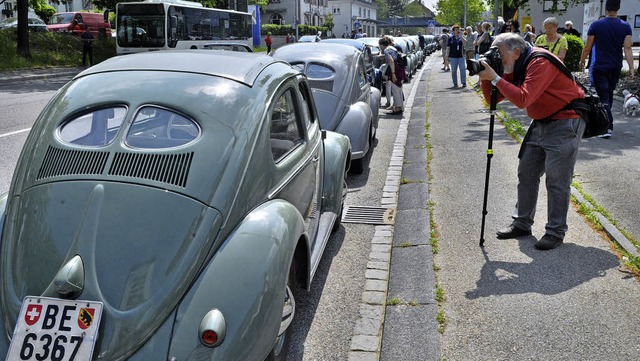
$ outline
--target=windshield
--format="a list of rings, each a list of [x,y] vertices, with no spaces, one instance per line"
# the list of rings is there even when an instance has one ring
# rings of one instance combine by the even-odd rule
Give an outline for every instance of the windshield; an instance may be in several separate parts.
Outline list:
[[[61,24],[68,24],[72,22],[73,17],[73,13],[67,13],[63,14],[54,14],[51,18],[49,23],[50,25]]]
[[[119,4],[117,18],[117,42],[120,47],[164,47],[165,43],[165,21],[164,10],[161,4],[135,4],[129,5],[123,4]]]

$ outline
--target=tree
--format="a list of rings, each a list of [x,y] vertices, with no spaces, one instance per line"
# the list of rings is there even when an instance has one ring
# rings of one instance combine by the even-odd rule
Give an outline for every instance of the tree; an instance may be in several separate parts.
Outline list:
[[[20,57],[27,58],[31,58],[29,47],[28,28],[28,15],[29,5],[28,0],[17,0],[18,21],[17,24],[17,53]]]
[[[464,4],[465,0],[438,0],[436,7],[437,12],[436,19],[440,24],[457,24],[464,27],[470,24],[475,24],[481,20],[482,12],[487,10],[482,0],[466,0],[467,10],[467,24],[464,24]]]
[[[333,15],[334,14],[330,13],[326,15],[325,20],[323,26],[324,26],[328,29],[327,30],[333,33],[333,28],[335,25],[333,19]]]

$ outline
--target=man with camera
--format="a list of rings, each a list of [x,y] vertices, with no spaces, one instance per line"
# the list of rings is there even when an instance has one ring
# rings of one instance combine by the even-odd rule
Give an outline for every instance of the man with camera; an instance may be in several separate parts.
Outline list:
[[[574,99],[585,97],[582,89],[548,60],[542,57],[533,58],[525,67],[527,58],[534,52],[548,52],[547,50],[530,46],[518,33],[504,33],[497,36],[492,44],[492,48],[475,64],[470,60],[470,75],[477,73],[481,81],[481,86],[485,99],[490,103],[492,86],[498,89],[496,102],[506,99],[519,108],[526,109],[528,115],[533,119],[523,140],[519,156],[517,196],[516,208],[511,225],[497,232],[497,239],[508,239],[531,234],[531,228],[534,222],[540,179],[546,172],[546,185],[548,196],[548,209],[546,231],[543,237],[535,243],[535,247],[542,250],[549,250],[561,245],[567,229],[567,217],[570,201],[570,189],[579,143],[585,128],[585,123],[574,110],[561,110]]]

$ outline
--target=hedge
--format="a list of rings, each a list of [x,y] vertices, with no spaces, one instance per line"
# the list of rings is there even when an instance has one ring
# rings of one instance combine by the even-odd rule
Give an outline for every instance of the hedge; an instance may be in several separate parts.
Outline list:
[[[281,35],[285,36],[290,33],[295,34],[295,29],[293,29],[291,25],[264,24],[261,27],[261,34],[264,35],[271,31],[271,35]],[[324,36],[326,36],[328,28],[325,26],[318,26],[298,25],[298,36],[309,35],[317,35],[318,31],[321,31]]]
[[[564,64],[573,72],[580,71],[579,64],[582,51],[584,47],[584,44],[581,38],[573,35],[567,34],[562,35],[567,39],[568,45],[568,49],[564,60]]]

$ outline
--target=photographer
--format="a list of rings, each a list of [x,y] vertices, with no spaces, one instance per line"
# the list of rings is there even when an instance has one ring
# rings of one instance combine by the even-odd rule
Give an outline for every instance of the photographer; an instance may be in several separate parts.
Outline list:
[[[485,99],[490,103],[492,83],[498,90],[497,102],[506,98],[517,107],[526,109],[528,115],[533,119],[523,140],[519,156],[517,196],[517,202],[512,224],[497,232],[497,239],[508,239],[531,234],[531,228],[534,222],[540,179],[546,172],[546,184],[548,196],[548,210],[545,236],[535,243],[535,247],[542,250],[552,249],[561,245],[567,229],[567,216],[570,200],[570,189],[578,148],[586,123],[572,110],[559,111],[573,99],[585,97],[582,89],[549,61],[541,57],[534,58],[524,70],[525,60],[534,52],[547,52],[547,50],[530,47],[518,33],[505,33],[497,36],[493,43],[492,52],[480,60],[484,70],[478,70],[481,86]],[[501,67],[505,68],[503,75],[496,73]]]

